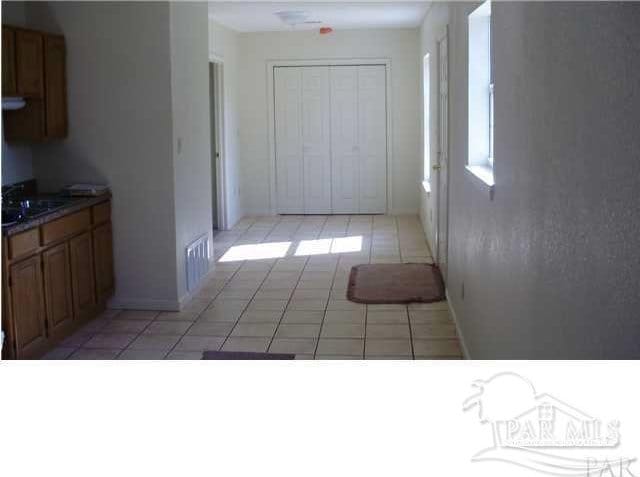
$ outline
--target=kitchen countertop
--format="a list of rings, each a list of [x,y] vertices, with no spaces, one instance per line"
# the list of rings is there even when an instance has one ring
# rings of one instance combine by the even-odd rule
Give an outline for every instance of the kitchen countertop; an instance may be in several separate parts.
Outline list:
[[[2,236],[9,236],[41,225],[69,214],[97,204],[111,199],[111,194],[107,193],[94,197],[72,197],[48,194],[42,194],[28,197],[29,200],[45,199],[49,200],[54,199],[59,199],[68,200],[68,203],[64,205],[51,210],[37,217],[32,218],[9,225],[2,225]]]

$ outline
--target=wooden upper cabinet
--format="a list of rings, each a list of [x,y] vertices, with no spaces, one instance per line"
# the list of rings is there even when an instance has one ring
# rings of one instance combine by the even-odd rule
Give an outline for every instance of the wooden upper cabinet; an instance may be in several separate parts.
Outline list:
[[[66,49],[64,36],[13,27],[3,26],[2,53],[2,97],[16,96],[25,98],[27,104],[21,109],[3,111],[5,141],[13,142],[39,142],[47,140],[65,138],[68,133],[66,76]]]
[[[47,346],[45,310],[43,296],[43,286],[40,256],[37,255],[10,266],[11,283],[10,287],[12,314],[16,352],[16,356],[21,359],[35,357]]]
[[[2,26],[2,96],[8,97],[17,96],[15,63],[16,59],[15,54],[15,32],[13,29]]]
[[[66,51],[64,37],[55,35],[45,35],[45,87],[46,133],[47,139],[56,138],[62,138],[67,136],[67,113],[66,90]]]
[[[82,321],[92,317],[97,307],[95,288],[95,282],[92,239],[91,232],[87,232],[76,237],[72,238],[69,242],[72,288],[72,293],[75,318]]]
[[[15,33],[15,41],[17,92],[20,96],[32,98],[43,98],[44,92],[44,69],[43,34],[38,32],[18,29]]]
[[[69,255],[69,248],[67,243],[63,243],[43,252],[42,257],[44,280],[44,288],[45,304],[49,336],[55,339],[61,338],[68,335],[73,326],[73,312]]]

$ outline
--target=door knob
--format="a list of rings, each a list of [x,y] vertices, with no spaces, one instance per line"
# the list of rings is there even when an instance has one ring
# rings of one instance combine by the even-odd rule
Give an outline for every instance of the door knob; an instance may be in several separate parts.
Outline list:
[[[432,166],[432,169],[438,171],[442,168],[441,167],[439,164],[436,164]]]

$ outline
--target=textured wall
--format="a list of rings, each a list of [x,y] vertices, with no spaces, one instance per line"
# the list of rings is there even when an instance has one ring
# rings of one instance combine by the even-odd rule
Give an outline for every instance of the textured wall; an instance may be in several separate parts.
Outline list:
[[[640,193],[640,6],[632,3],[495,3],[493,9],[493,63],[495,83],[495,200],[474,187],[464,168],[467,155],[466,84],[466,17],[472,5],[452,5],[451,179],[449,292],[471,357],[477,358],[640,358],[640,261]]]
[[[170,4],[171,50],[171,80],[173,135],[173,154],[177,276],[178,295],[182,301],[187,297],[186,278],[186,246],[202,235],[212,236],[211,163],[211,149],[208,52],[209,32],[207,4],[203,2],[175,2]]]
[[[120,306],[169,308],[175,306],[177,298],[176,271],[176,232],[174,212],[174,182],[172,162],[172,124],[169,4],[146,2],[116,3],[92,2],[31,2],[27,9],[29,25],[64,34],[66,38],[69,123],[69,137],[65,140],[33,147],[35,175],[44,190],[55,191],[65,184],[76,182],[109,183],[113,193],[112,213],[116,283],[115,303]]]

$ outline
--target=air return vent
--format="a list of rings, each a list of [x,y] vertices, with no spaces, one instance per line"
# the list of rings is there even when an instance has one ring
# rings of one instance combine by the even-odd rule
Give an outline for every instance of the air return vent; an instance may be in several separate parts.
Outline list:
[[[208,236],[205,234],[187,246],[186,251],[186,264],[187,286],[187,290],[191,291],[195,290],[202,279],[208,272],[209,268],[210,252],[210,248]]]

